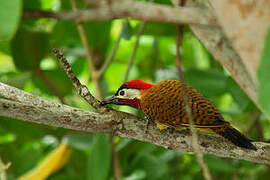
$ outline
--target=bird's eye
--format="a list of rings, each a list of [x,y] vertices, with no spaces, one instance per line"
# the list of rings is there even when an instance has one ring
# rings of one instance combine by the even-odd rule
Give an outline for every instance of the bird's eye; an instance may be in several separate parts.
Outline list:
[[[119,92],[120,97],[121,96],[124,96],[125,94],[125,90],[124,92],[123,90]]]

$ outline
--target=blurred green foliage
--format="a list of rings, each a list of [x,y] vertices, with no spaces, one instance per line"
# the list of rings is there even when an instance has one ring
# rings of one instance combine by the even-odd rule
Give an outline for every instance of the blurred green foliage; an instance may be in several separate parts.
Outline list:
[[[54,101],[59,101],[52,91],[44,78],[36,70],[41,69],[54,87],[63,97],[65,102],[69,105],[89,110],[89,105],[78,96],[51,52],[52,47],[62,48],[79,79],[90,88],[91,92],[95,93],[95,88],[92,83],[83,47],[74,23],[45,19],[22,19],[21,14],[21,6],[29,10],[71,10],[70,1],[48,0],[12,0],[8,1],[0,0],[0,81]],[[34,124],[4,117],[0,117],[0,155],[4,162],[12,162],[12,166],[7,171],[8,178],[13,179],[28,171],[36,165],[63,140],[67,142],[74,148],[70,159],[63,169],[49,177],[50,180],[79,179],[100,180],[113,179],[112,160],[110,141],[109,136],[104,134],[83,134],[69,130]],[[187,82],[211,100],[232,124],[244,131],[251,121],[252,114],[257,110],[250,100],[228,74],[213,58],[189,29],[185,28],[183,33],[182,58]],[[118,154],[122,172],[125,180],[164,180],[179,179],[184,180],[203,179],[201,169],[193,153],[168,150],[148,143],[115,137],[113,140]],[[103,96],[111,96],[122,83],[130,55],[133,47],[140,22],[128,19],[124,21],[116,20],[105,22],[90,22],[84,23],[89,43],[99,57],[101,65],[112,50],[118,36],[121,32],[122,36],[119,48],[113,61],[106,71],[102,82]],[[177,71],[175,67],[176,45],[175,41],[176,29],[174,25],[155,23],[147,23],[141,39],[129,79],[138,78],[151,82],[157,82],[163,79],[178,79]],[[269,179],[269,167],[248,162],[206,155],[205,158],[214,179]],[[264,116],[260,116],[256,125],[247,133],[254,139],[270,139],[270,129],[269,122]],[[269,46],[270,40],[268,36],[259,75],[259,79],[263,82],[269,79],[265,75],[269,75]],[[264,106],[264,98],[269,96],[269,84],[261,83],[260,100]],[[121,110],[141,115],[135,110],[129,107],[117,107]],[[170,4],[169,0],[160,0],[159,3]],[[81,0],[80,7],[86,7]],[[269,110],[269,100],[265,106]]]
[[[260,65],[258,69],[259,88],[259,101],[265,111],[268,115],[270,118],[270,96],[269,92],[270,86],[270,75],[269,71],[270,63],[270,30],[269,28],[268,33],[265,42],[264,50],[262,54]]]
[[[0,28],[0,39],[3,40],[9,40],[12,38],[16,31],[18,27],[19,22],[21,15],[22,4],[21,0],[17,0],[9,1],[1,0],[0,3],[1,4],[0,11],[0,23],[1,21]]]

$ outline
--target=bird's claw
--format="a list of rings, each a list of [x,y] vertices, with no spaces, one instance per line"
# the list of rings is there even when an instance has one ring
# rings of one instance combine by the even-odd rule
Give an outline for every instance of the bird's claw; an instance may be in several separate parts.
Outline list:
[[[149,125],[150,123],[150,118],[146,117],[145,118],[145,124],[144,129],[144,133],[147,134]]]

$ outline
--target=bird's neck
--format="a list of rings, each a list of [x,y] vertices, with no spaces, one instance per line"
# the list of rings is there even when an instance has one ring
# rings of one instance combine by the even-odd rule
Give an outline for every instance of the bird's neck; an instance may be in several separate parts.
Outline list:
[[[148,93],[151,88],[152,87],[155,85],[151,84],[151,87],[150,85],[148,89],[141,90],[140,97],[141,98],[137,99],[136,104],[137,102],[136,107],[136,108],[140,110],[141,111],[142,111],[141,104],[142,100],[147,93]]]
[[[140,91],[140,96],[136,98],[132,99],[121,99],[121,102],[126,105],[130,106],[137,109],[141,111],[142,110],[141,105],[141,100],[144,96],[146,94],[152,86],[151,87],[149,86],[150,88],[146,89]]]
[[[136,108],[140,110],[141,110],[141,106],[140,99],[136,98],[132,99],[121,99],[121,103],[123,103],[125,105],[132,106],[130,107]]]

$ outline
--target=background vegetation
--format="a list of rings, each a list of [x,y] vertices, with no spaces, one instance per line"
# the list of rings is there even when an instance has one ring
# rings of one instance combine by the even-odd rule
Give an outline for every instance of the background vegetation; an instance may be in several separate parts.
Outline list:
[[[44,0],[14,0],[10,1],[0,1],[0,81],[42,97],[67,104],[79,108],[93,110],[76,93],[68,79],[51,52],[52,47],[60,47],[71,64],[74,71],[81,81],[88,86],[92,93],[96,94],[96,88],[91,76],[84,49],[75,23],[67,21],[60,21],[52,19],[24,19],[20,13],[23,9],[32,10],[72,10],[70,1]],[[0,116],[0,155],[3,161],[13,163],[7,171],[7,179],[15,179],[35,167],[63,141],[67,139],[72,149],[71,156],[63,168],[48,177],[48,179],[92,179],[113,179],[112,148],[109,135],[103,134],[86,134],[65,129],[49,127],[44,125],[33,124]],[[186,26],[183,33],[182,58],[187,82],[213,102],[222,113],[226,119],[245,134],[255,140],[268,140],[270,136],[270,123],[261,113],[234,81],[222,66],[218,64],[194,35]],[[193,154],[179,151],[168,150],[148,143],[114,137],[113,141],[115,150],[118,155],[123,178],[127,180],[136,180],[147,179],[151,180],[180,179],[186,180],[193,179],[203,179],[201,168]],[[88,42],[95,57],[95,66],[100,67],[112,51],[119,35],[121,35],[119,47],[112,62],[106,70],[103,78],[99,79],[103,98],[112,95],[120,86],[125,78],[128,63],[137,37],[140,21],[129,19],[98,22],[90,22],[84,23]],[[140,42],[128,79],[138,78],[154,83],[164,79],[179,79],[175,64],[176,50],[176,38],[177,26],[168,24],[154,23],[148,22],[145,26],[140,38]],[[254,163],[205,155],[205,160],[214,179],[269,179],[270,171],[268,166]],[[114,107],[140,116],[140,112],[128,107]],[[79,8],[85,7],[84,2],[78,1]],[[158,3],[171,4],[166,0],[159,0]],[[265,51],[265,58],[269,57],[269,51]],[[3,20],[1,14],[5,15]]]

